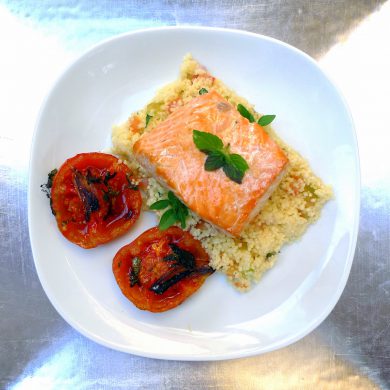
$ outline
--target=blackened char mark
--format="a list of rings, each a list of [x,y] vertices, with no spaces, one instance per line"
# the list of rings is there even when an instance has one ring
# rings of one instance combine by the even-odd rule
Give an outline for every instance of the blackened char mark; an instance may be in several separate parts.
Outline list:
[[[181,248],[178,246],[170,242],[169,246],[172,250],[172,254],[170,254],[163,258],[163,260],[168,261],[172,261],[176,262],[174,264],[178,266],[182,266],[186,269],[192,270],[195,269],[195,259],[194,255],[190,252]]]
[[[89,222],[90,218],[92,212],[100,210],[99,202],[97,197],[90,188],[90,186],[87,181],[85,177],[81,173],[81,172],[75,169],[74,172],[74,183],[77,190],[79,196],[82,202],[85,212],[85,218],[86,222]]]
[[[152,291],[157,294],[161,295],[166,291],[172,286],[185,278],[189,276],[193,276],[211,274],[214,272],[214,269],[209,266],[205,266],[197,269],[188,269],[176,274],[171,277],[171,273],[164,275],[160,278],[150,287],[150,291]]]

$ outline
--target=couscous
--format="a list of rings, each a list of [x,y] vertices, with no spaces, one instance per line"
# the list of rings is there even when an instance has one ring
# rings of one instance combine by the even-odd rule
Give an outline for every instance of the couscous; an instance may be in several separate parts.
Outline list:
[[[290,161],[285,176],[260,211],[245,228],[239,237],[233,237],[222,232],[209,223],[202,220],[193,212],[187,217],[186,228],[195,238],[199,239],[210,258],[210,266],[225,274],[237,289],[244,291],[249,289],[253,283],[259,280],[264,272],[274,264],[283,245],[297,239],[304,233],[308,226],[319,218],[322,207],[332,196],[332,189],[323,183],[311,170],[306,160],[297,152],[284,143],[275,133],[269,125],[264,129],[284,152]],[[220,81],[211,75],[188,54],[182,64],[180,78],[162,88],[146,107],[132,114],[124,124],[113,126],[112,139],[112,152],[118,156],[147,183],[143,195],[146,207],[166,196],[168,190],[161,185],[140,166],[133,154],[133,145],[146,133],[163,121],[173,112],[199,95],[199,90],[215,91],[236,107],[239,103],[247,107],[256,120],[260,117],[246,100],[238,96]],[[161,212],[155,211],[160,216]]]

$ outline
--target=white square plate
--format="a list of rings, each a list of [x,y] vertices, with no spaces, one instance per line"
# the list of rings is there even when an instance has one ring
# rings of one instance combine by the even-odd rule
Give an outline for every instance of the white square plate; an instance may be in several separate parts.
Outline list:
[[[267,352],[287,345],[300,339],[321,323],[336,304],[346,283],[353,258],[357,235],[360,194],[360,182],[357,146],[352,120],[343,98],[329,79],[312,59],[295,48],[274,39],[241,31],[207,28],[179,27],[145,30],[119,36],[97,45],[74,62],[55,83],[44,104],[38,120],[32,148],[29,188],[29,225],[32,248],[39,278],[52,304],[69,323],[87,337],[114,349],[149,357],[184,360],[205,360],[235,358]],[[276,264],[252,291],[242,294],[235,291],[222,275],[212,275],[199,291],[178,308],[165,313],[155,314],[139,311],[120,292],[111,270],[112,260],[117,250],[157,223],[153,215],[145,212],[128,234],[106,245],[90,250],[84,250],[66,241],[59,232],[45,196],[40,190],[40,184],[45,182],[49,171],[77,153],[103,150],[110,142],[111,125],[124,121],[134,111],[144,106],[160,86],[176,79],[183,56],[189,52],[231,88],[254,104],[258,111],[277,114],[273,126],[281,137],[308,159],[314,171],[333,187],[335,198],[326,204],[320,220],[308,230],[301,240],[284,248]]]

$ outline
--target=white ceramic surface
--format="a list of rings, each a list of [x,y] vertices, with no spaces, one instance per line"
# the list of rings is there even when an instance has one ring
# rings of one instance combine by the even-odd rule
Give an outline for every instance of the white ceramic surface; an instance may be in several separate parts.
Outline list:
[[[336,304],[347,281],[356,243],[360,195],[358,152],[352,121],[345,103],[335,87],[312,59],[295,48],[270,38],[240,31],[189,27],[153,29],[122,35],[97,45],[72,64],[58,80],[45,101],[38,120],[32,148],[29,188],[29,224],[31,241],[37,272],[48,297],[61,315],[78,331],[99,343],[118,350],[156,358],[187,360],[207,360],[240,357],[263,353],[291,344],[304,336],[321,323]],[[250,293],[240,294],[231,287],[222,275],[217,274],[210,277],[200,291],[179,307],[169,312],[157,314],[139,311],[121,295],[111,271],[112,258],[119,248],[156,223],[152,215],[145,213],[129,234],[104,246],[89,250],[79,248],[65,240],[58,231],[47,200],[38,186],[46,181],[48,172],[76,153],[101,150],[110,144],[110,126],[126,119],[130,113],[145,105],[159,87],[176,78],[182,58],[189,51],[215,75],[255,105],[260,112],[275,113],[274,127],[280,136],[307,158],[316,173],[333,186],[335,198],[325,206],[321,219],[297,242],[284,248],[277,263]]]

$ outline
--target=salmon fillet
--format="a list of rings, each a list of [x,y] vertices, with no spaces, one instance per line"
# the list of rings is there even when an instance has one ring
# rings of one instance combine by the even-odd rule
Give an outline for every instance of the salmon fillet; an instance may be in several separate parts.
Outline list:
[[[160,182],[174,192],[188,207],[202,218],[231,235],[239,236],[243,229],[257,213],[280,181],[288,163],[288,159],[282,150],[257,123],[251,123],[238,112],[235,107],[214,90],[195,98],[183,106],[177,109],[166,119],[149,132],[144,134],[134,145],[133,152],[139,163]],[[204,169],[206,155],[197,149],[193,141],[193,129],[218,135],[225,145],[230,144],[230,152],[240,154],[247,162],[249,166],[241,184],[237,184],[228,178],[221,169],[209,172]]]

